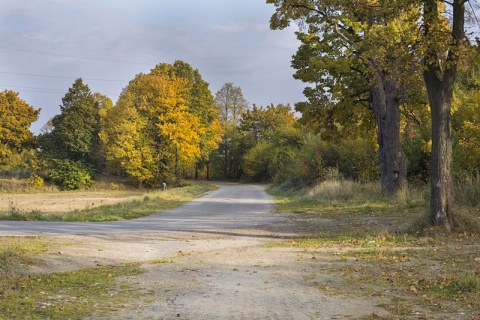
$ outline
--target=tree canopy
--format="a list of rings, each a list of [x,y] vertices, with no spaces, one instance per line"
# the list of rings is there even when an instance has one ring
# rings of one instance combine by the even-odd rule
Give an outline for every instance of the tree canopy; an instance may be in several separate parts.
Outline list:
[[[18,93],[8,90],[0,92],[0,161],[13,153],[18,152],[33,144],[34,137],[29,128],[34,121],[36,121],[40,112],[40,109],[36,110],[24,101],[20,99]]]
[[[166,179],[177,179],[184,171],[194,167],[197,162],[207,157],[220,138],[220,128],[213,104],[213,98],[208,89],[208,84],[202,80],[198,72],[186,63],[178,61],[173,65],[159,64],[148,74],[139,74],[127,86],[115,106],[102,112],[102,120],[104,126],[100,135],[106,152],[106,157],[112,170],[122,169],[140,183],[146,182],[155,185]]]

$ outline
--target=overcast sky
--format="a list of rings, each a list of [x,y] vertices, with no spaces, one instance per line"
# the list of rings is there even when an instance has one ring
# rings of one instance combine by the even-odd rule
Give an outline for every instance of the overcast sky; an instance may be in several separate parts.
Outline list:
[[[121,91],[136,74],[149,72],[157,63],[172,63],[176,60],[185,61],[198,70],[214,95],[226,83],[232,82],[242,88],[244,96],[250,104],[265,106],[271,103],[294,103],[303,100],[302,92],[304,85],[292,77],[291,58],[298,46],[293,27],[282,31],[272,31],[269,27],[269,19],[275,8],[262,0],[20,0],[3,0],[0,9],[0,90],[13,90],[20,93],[20,97],[36,109],[42,108],[39,120],[31,127],[36,134],[50,118],[59,113],[61,100],[76,78],[82,77],[92,91],[107,95],[115,102]]]

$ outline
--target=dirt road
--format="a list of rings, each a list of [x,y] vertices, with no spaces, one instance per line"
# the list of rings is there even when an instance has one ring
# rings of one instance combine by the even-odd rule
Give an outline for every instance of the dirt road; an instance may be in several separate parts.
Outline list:
[[[95,313],[90,319],[353,319],[373,315],[388,315],[386,311],[376,305],[382,302],[370,297],[349,297],[337,294],[330,294],[320,289],[339,281],[338,274],[327,272],[340,259],[334,252],[283,247],[267,245],[281,241],[287,241],[297,235],[296,226],[285,216],[272,213],[273,205],[272,200],[260,186],[231,185],[225,184],[218,190],[179,208],[143,219],[128,222],[97,224],[30,224],[0,223],[0,234],[49,234],[56,243],[67,243],[43,255],[41,263],[33,267],[29,272],[52,272],[126,262],[141,262],[146,272],[126,279],[131,286],[149,294],[145,298],[120,306],[115,314],[104,316]]]

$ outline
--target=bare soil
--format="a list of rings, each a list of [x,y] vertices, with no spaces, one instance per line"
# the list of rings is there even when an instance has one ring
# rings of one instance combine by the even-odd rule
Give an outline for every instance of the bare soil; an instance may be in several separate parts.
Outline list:
[[[80,268],[139,261],[145,272],[125,279],[130,287],[146,294],[126,304],[118,306],[118,312],[106,316],[94,313],[89,319],[356,319],[364,317],[388,316],[388,312],[379,306],[384,302],[378,297],[365,295],[347,296],[340,293],[330,294],[321,288],[333,286],[341,280],[340,272],[332,272],[341,259],[335,249],[312,249],[288,248],[270,245],[279,241],[288,241],[300,235],[301,231],[294,222],[290,221],[267,226],[261,229],[221,230],[206,233],[170,232],[143,234],[136,233],[87,236],[56,236],[49,238],[55,243],[62,243],[44,254],[38,264],[29,268],[28,273],[69,271]]]

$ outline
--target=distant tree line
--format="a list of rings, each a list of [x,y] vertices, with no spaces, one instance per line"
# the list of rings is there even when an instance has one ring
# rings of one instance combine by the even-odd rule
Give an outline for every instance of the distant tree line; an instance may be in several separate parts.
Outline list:
[[[46,124],[39,135],[35,136],[29,131],[30,124],[37,119],[39,112],[21,100],[17,93],[10,91],[1,92],[0,163],[3,172],[20,172],[46,179],[65,189],[87,188],[94,182],[97,175],[103,173],[128,177],[139,187],[157,187],[166,181],[174,183],[186,178],[242,180],[273,183],[295,188],[313,184],[334,174],[357,181],[377,181],[380,177],[378,133],[374,113],[366,109],[356,109],[357,113],[333,114],[331,119],[319,112],[303,112],[299,119],[289,105],[249,106],[240,88],[226,82],[214,96],[198,71],[184,62],[178,61],[173,64],[159,64],[147,74],[138,74],[123,91],[115,105],[105,96],[92,92],[82,79],[77,79],[63,97],[60,112]],[[454,172],[456,176],[475,173],[480,169],[480,151],[479,80],[480,64],[478,47],[472,47],[471,59],[461,69],[455,91],[454,112],[452,116],[454,143]],[[407,180],[423,184],[429,180],[431,142],[427,103],[402,113],[399,132],[402,150],[408,160]],[[300,102],[297,107],[303,108],[305,104]]]

